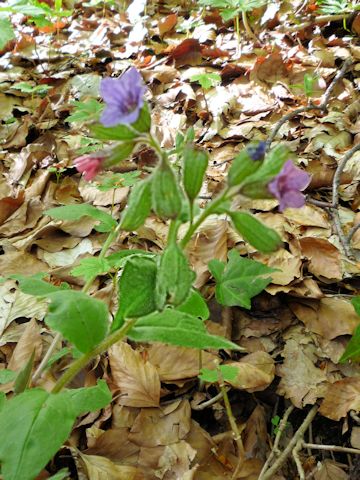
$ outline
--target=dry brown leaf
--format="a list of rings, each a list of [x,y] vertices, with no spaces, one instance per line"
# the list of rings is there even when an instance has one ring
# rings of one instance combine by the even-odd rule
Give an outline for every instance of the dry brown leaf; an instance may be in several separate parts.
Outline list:
[[[189,433],[191,425],[191,408],[188,400],[183,400],[174,402],[161,409],[150,408],[142,409],[135,421],[129,435],[129,440],[134,443],[142,447],[155,447],[160,445],[165,446],[182,440]]]
[[[286,286],[295,279],[301,278],[301,259],[293,255],[285,249],[279,249],[279,250],[270,255],[265,255],[257,253],[252,257],[260,262],[265,264],[270,267],[279,270],[271,273],[272,283],[278,285]]]
[[[238,370],[237,376],[235,380],[227,381],[227,383],[231,384],[233,387],[245,390],[249,392],[261,391],[268,387],[274,379],[275,373],[275,368],[274,361],[268,353],[259,351],[247,355],[241,358],[239,362],[230,362],[225,364],[234,367]]]
[[[298,209],[291,208],[287,208],[284,212],[284,216],[291,222],[293,222],[302,226],[314,226],[322,228],[330,228],[330,223],[327,215],[325,211],[318,207],[311,205],[307,205],[303,207]]]
[[[173,14],[166,15],[168,16],[162,18],[158,23],[159,31],[161,37],[165,34],[169,32],[176,26],[178,18],[177,14],[173,13]]]
[[[150,346],[148,350],[148,359],[158,370],[160,380],[166,382],[191,378],[199,375],[200,368],[199,363],[199,350],[189,348],[166,345],[158,343],[155,343]],[[202,367],[209,368],[214,368],[219,362],[218,356],[204,351],[201,359]]]
[[[291,302],[290,307],[300,321],[304,323],[309,330],[318,334],[329,340],[333,339],[341,335],[352,335],[357,325],[359,325],[359,319],[351,303],[343,298],[331,297],[327,297],[319,300],[301,300],[301,302]]]
[[[109,358],[113,380],[117,388],[119,388],[121,395],[118,401],[121,405],[133,407],[151,407],[158,406],[160,401],[160,379],[156,367],[149,362],[144,360],[139,352],[132,349],[131,346],[124,342],[119,342],[109,349]]]
[[[137,468],[132,466],[118,465],[114,463],[106,457],[82,454],[78,451],[79,457],[79,472],[85,473],[89,479],[94,480],[143,480],[144,478],[143,473]]]
[[[322,403],[319,410],[321,414],[333,420],[337,421],[346,416],[350,410],[355,410],[357,413],[360,409],[360,377],[349,377],[338,381],[328,386]]]
[[[1,198],[0,201],[0,225],[2,225],[24,202],[24,192],[22,189],[18,194],[17,196],[13,197],[9,196]]]
[[[283,365],[279,366],[277,374],[281,377],[277,392],[278,393],[290,399],[297,408],[301,408],[308,403],[313,404],[319,396],[322,396],[322,389],[327,379],[323,370],[315,367],[313,358],[309,358],[302,347],[296,340],[289,339],[286,343],[283,353],[284,361]]]
[[[263,461],[266,459],[268,435],[267,432],[267,419],[265,409],[261,405],[257,405],[250,416],[246,423],[246,426],[242,434],[245,452],[247,458],[257,458]]]
[[[349,480],[348,474],[334,461],[329,459],[325,459],[318,468],[318,470],[314,476],[314,480]]]
[[[35,353],[34,362],[36,362],[40,358],[42,350],[42,342],[40,332],[40,328],[37,323],[35,319],[32,319],[27,325],[24,332],[16,346],[14,350],[10,360],[7,367],[11,370],[18,371],[22,369],[26,364],[30,358],[33,353]]]
[[[42,262],[32,255],[26,252],[22,251],[15,250],[4,254],[0,256],[0,269],[1,275],[6,276],[13,274],[33,275],[32,274],[48,272],[49,268],[46,263]]]
[[[92,438],[91,447],[87,449],[85,453],[90,455],[105,456],[113,461],[129,463],[130,458],[137,458],[140,447],[129,441],[128,437],[129,429],[125,427],[121,428],[113,428],[109,429],[97,436],[97,438]],[[87,429],[87,435],[89,429]]]
[[[342,279],[341,254],[337,248],[327,240],[320,238],[304,237],[299,240],[302,252],[305,257],[309,259],[308,271],[319,277],[324,277],[330,279]]]

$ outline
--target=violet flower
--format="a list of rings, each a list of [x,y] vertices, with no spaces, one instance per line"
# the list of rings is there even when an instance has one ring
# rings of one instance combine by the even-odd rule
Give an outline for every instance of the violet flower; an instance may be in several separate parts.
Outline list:
[[[256,145],[251,145],[247,147],[247,151],[252,160],[257,161],[263,160],[265,156],[267,146],[267,142],[263,141],[261,141]]]
[[[78,172],[83,173],[86,181],[91,181],[102,169],[102,164],[105,158],[105,157],[98,154],[84,155],[75,159],[73,163],[76,168]]]
[[[132,67],[118,78],[105,78],[101,80],[100,87],[100,93],[106,103],[106,107],[102,114],[100,121],[104,126],[109,127],[121,124],[131,124],[137,120],[144,102],[143,98],[145,91],[145,87],[140,74],[136,68]]]
[[[304,171],[294,165],[290,159],[283,166],[282,170],[280,172],[268,185],[268,189],[279,201],[279,210],[282,211],[286,208],[290,207],[293,208],[299,208],[305,205],[305,197],[301,192],[310,184],[310,176]]]

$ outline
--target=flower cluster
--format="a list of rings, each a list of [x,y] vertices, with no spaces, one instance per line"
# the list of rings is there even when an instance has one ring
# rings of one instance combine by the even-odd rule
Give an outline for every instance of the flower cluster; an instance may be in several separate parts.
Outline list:
[[[288,160],[284,165],[281,171],[268,185],[268,189],[272,195],[274,195],[279,201],[279,210],[282,211],[286,208],[299,208],[305,205],[305,196],[301,192],[310,184],[310,177],[307,173],[295,166],[291,160]]]

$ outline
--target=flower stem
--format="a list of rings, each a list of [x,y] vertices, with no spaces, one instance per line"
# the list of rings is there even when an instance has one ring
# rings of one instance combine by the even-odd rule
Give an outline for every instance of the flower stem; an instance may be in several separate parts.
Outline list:
[[[125,321],[124,325],[118,330],[111,334],[100,343],[96,347],[73,362],[63,375],[57,382],[53,388],[51,393],[58,393],[95,357],[105,352],[110,347],[124,338],[128,332],[134,325],[137,319],[130,319]]]
[[[182,249],[184,249],[189,241],[190,241],[193,235],[199,227],[205,220],[209,216],[214,213],[219,206],[228,199],[229,189],[226,189],[219,197],[212,202],[205,208],[203,212],[194,223],[190,224],[188,229],[185,235],[182,239],[179,244]]]

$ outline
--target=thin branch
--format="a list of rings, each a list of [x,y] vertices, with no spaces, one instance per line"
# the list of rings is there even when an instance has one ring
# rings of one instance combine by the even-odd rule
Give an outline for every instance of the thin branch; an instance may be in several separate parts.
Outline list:
[[[314,205],[317,206],[324,208],[333,208],[333,206],[331,203],[327,202],[321,201],[314,199],[310,198],[307,194],[306,201],[306,202]]]
[[[350,18],[353,14],[345,13],[347,14],[327,15],[318,16],[310,20],[302,23],[298,25],[280,28],[279,31],[282,31],[287,33],[290,32],[295,32],[300,31],[308,27],[318,24],[326,23],[331,22],[338,21]]]
[[[345,453],[354,454],[360,454],[360,449],[330,445],[316,444],[308,443],[304,443],[302,444],[303,448],[307,448],[315,450],[323,450],[328,451]]]
[[[221,390],[217,395],[213,397],[208,400],[201,403],[197,405],[192,406],[192,409],[198,411],[203,410],[216,403],[221,399],[223,398],[223,393]],[[227,388],[227,392],[229,389],[231,388]]]
[[[310,424],[316,415],[318,410],[318,406],[314,405],[305,418],[303,422],[290,441],[287,446],[278,458],[268,470],[260,474],[258,480],[272,480],[277,471],[280,469],[285,462],[300,439],[302,439],[304,434],[308,428]]]
[[[42,359],[40,363],[32,377],[32,383],[34,383],[41,375],[47,364],[49,360],[53,354],[58,344],[61,340],[62,339],[62,335],[59,331],[53,339],[46,353]]]
[[[357,224],[351,228],[347,236],[346,237],[346,242],[350,245],[352,238],[356,232],[360,229],[360,223]]]
[[[292,452],[293,457],[298,471],[299,476],[299,480],[305,480],[305,473],[299,456],[299,452],[300,452],[303,446],[302,439],[300,439],[295,446]]]
[[[256,42],[260,41],[259,40],[256,36],[252,30],[248,21],[248,19],[247,15],[245,11],[242,11],[242,21],[246,32],[249,38],[250,38]]]
[[[336,85],[339,81],[341,79],[344,77],[348,68],[352,63],[353,61],[352,57],[350,55],[344,62],[341,69],[339,70],[326,90],[323,100],[320,106],[322,110],[326,111],[328,103],[329,103],[330,97]]]
[[[275,439],[274,444],[271,451],[269,456],[266,461],[261,471],[259,476],[259,480],[260,480],[270,466],[271,463],[275,456],[279,455],[280,451],[279,450],[279,443],[284,430],[285,430],[289,416],[293,411],[295,407],[292,404],[286,411],[279,424]]]

